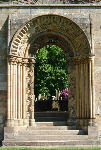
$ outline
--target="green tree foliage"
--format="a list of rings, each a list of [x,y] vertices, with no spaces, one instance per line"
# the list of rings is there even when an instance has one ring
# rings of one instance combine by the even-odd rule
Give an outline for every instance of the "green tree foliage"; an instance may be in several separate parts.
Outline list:
[[[56,90],[60,91],[68,87],[68,82],[67,69],[66,58],[65,54],[62,49],[55,45],[47,45],[41,49],[40,50],[36,55],[35,72],[35,95],[38,96],[40,94],[44,94],[44,92],[47,96],[54,95],[55,95],[56,91]]]

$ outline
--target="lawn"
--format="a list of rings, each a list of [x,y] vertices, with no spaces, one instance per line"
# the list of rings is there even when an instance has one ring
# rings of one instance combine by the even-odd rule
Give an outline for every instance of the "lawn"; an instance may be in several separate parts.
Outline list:
[[[36,148],[22,147],[1,147],[0,150],[101,150],[101,147],[89,147],[83,148],[85,147],[77,148]]]

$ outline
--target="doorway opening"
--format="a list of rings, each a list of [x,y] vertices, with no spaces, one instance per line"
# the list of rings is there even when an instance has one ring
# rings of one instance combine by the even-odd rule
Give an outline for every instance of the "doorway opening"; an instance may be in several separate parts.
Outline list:
[[[59,47],[55,45],[47,45],[40,49],[40,50],[36,55],[34,70],[35,72],[34,77],[35,77],[34,81],[34,85],[35,103],[35,109],[34,107],[35,113],[35,120],[39,122],[42,121],[42,122],[61,121],[65,121],[67,120],[68,112],[68,93],[69,95],[68,88],[68,69],[66,61],[66,55],[63,50]]]

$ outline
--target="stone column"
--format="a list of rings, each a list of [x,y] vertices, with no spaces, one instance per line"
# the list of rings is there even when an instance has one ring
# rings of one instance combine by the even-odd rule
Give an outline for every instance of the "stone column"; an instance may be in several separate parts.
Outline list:
[[[94,79],[94,58],[93,56],[91,65],[92,71],[92,86],[93,90],[92,88],[93,93],[92,91],[93,102],[93,106],[92,110],[93,114],[92,117],[95,118],[96,117],[95,114],[95,92]]]
[[[15,120],[17,120],[17,63],[16,61],[15,68]]]
[[[95,97],[94,90],[94,83],[93,85],[94,79],[94,57],[90,57],[89,60],[89,104],[90,108],[89,106],[90,117],[88,129],[88,138],[90,139],[97,140],[99,137],[98,130],[98,126],[96,122],[95,115],[95,99],[94,95]]]
[[[76,119],[76,98],[75,100],[76,94],[75,96],[76,90],[76,65],[74,59],[75,58],[67,58],[68,68],[68,86],[69,90],[68,105],[68,117],[69,115],[68,120],[68,124],[71,125],[75,125]]]
[[[22,107],[23,111],[22,109],[23,124],[23,125],[27,126],[25,125],[29,125],[29,121],[27,117],[27,111],[26,107],[27,103],[26,88],[26,83],[27,85],[26,78],[26,74],[27,76],[26,69],[28,63],[28,59],[23,59],[22,68],[22,97],[23,109]]]
[[[15,76],[16,62],[13,62],[12,65],[12,72],[13,70],[12,77],[12,118],[15,122],[15,104],[16,106],[15,101],[15,96],[16,92],[15,94],[16,90],[16,86],[15,88],[16,81],[14,80],[16,80]]]
[[[18,108],[18,112],[17,117],[20,122],[20,91],[21,93],[20,84],[20,62],[18,62],[17,73],[17,79],[18,77],[17,82],[17,88],[18,86],[17,91],[17,97],[18,105],[17,103]]]
[[[80,101],[79,106],[79,110],[80,110],[79,114],[81,115],[79,117],[81,120],[82,116],[82,84],[81,71],[81,64],[80,62],[79,69],[79,88],[80,86],[79,93],[79,103]]]
[[[17,61],[16,57],[11,56],[8,61],[8,115],[7,122],[7,126],[14,126],[16,123],[15,122],[17,118],[17,94],[16,96],[17,92],[16,93],[17,89],[17,73],[16,75],[17,71]]]
[[[23,78],[22,73],[22,64],[21,62],[20,69],[20,90],[21,88],[20,95],[20,108],[21,116],[20,117],[21,121],[21,125],[23,125],[23,104],[22,95],[23,91],[22,82]]]
[[[76,97],[75,95],[76,99],[76,115],[77,119],[78,119],[80,115],[79,112],[79,107],[80,109],[79,104],[79,83],[78,85],[79,81],[79,65],[80,64],[76,63]]]
[[[18,126],[22,125],[21,126],[24,124],[23,123],[23,94],[22,96],[23,92],[23,81],[22,66],[22,58],[18,58],[17,74],[17,106],[18,110],[17,108],[18,111],[17,116],[18,122]]]
[[[30,77],[30,86],[29,84],[30,88],[30,93],[29,98],[30,102],[29,109],[30,113],[28,114],[30,114],[29,121],[30,126],[31,126],[35,125],[34,112],[34,65],[35,61],[33,57],[32,58],[31,57],[29,61],[30,69],[29,75]]]
[[[8,59],[8,101],[7,105],[8,109],[6,110],[8,110],[7,115],[7,126],[10,126],[11,118],[11,68],[12,70],[11,66],[12,68],[12,64]]]
[[[85,108],[84,115],[85,121],[85,125],[88,126],[89,112],[89,91],[88,93],[89,89],[88,84],[89,83],[88,76],[88,61],[86,61],[86,63],[84,65],[84,86],[85,84],[84,88],[84,92],[85,104]]]
[[[92,119],[95,118],[95,106],[94,95],[93,80],[94,80],[93,77],[93,63],[94,59],[87,57],[78,57],[74,60],[76,64],[76,91],[75,95],[77,96],[75,96],[76,102],[76,116],[79,123],[80,121],[80,126],[86,125],[86,126],[88,125],[87,122]]]
[[[26,67],[29,63],[27,58],[21,58],[10,56],[8,63],[8,111],[7,116],[8,114],[7,122],[7,126],[11,127],[20,126],[28,126],[29,124],[29,117],[28,119],[27,116],[26,103],[27,99],[26,94],[26,85],[27,87],[26,78],[26,73],[27,75]],[[33,99],[30,99],[30,106],[31,104],[30,110],[33,107],[34,103],[33,105],[34,99],[32,102],[31,100]],[[32,86],[30,86],[30,98],[32,98],[33,96],[32,94],[31,96],[32,90]],[[30,61],[30,65],[29,68],[31,71],[32,67],[32,61]],[[31,75],[29,78],[29,79],[34,82],[34,81]],[[32,113],[30,118],[33,119],[34,112]],[[34,73],[33,76],[34,78]],[[32,110],[34,111],[34,109]],[[34,86],[34,83],[33,84]],[[34,93],[34,90],[33,91]]]
[[[81,82],[82,90],[82,118],[84,119],[85,118],[84,114],[85,110],[85,101],[84,92],[85,88],[84,85],[85,87],[84,80],[85,82],[84,75],[84,63],[82,61],[81,68],[81,80],[82,84]]]
[[[80,126],[78,127],[82,126],[82,122],[83,112],[84,106],[83,105],[84,101],[83,103],[84,96],[83,98],[84,94],[84,86],[83,88],[84,80],[84,76],[83,78],[84,74],[83,69],[83,65],[80,57],[78,57],[74,59],[76,66],[76,94],[75,92],[76,98],[76,116],[77,122],[76,120],[77,124],[76,123],[77,127]]]
[[[89,59],[89,69],[88,67],[89,71],[89,105],[90,103],[89,107],[90,105],[89,109],[91,122],[95,119],[95,103],[94,90],[94,83],[93,85],[94,79],[94,59],[95,58],[91,57]]]

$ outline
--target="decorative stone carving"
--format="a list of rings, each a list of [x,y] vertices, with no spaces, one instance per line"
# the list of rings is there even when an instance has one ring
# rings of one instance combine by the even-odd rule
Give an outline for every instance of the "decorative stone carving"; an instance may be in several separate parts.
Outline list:
[[[33,113],[34,109],[34,104],[33,106],[34,98],[34,88],[33,90],[34,86],[33,87],[34,83],[34,66],[35,60],[32,56],[31,58],[28,58],[27,64],[28,62],[26,69],[27,73],[26,82],[27,80],[26,86],[27,84],[26,88],[26,92],[27,96],[26,94],[27,102],[27,118],[31,119],[35,119],[31,117],[34,115],[34,111]]]
[[[21,55],[23,51],[22,50],[22,46],[20,42],[18,49],[18,55],[20,56]]]
[[[9,56],[9,62],[18,62],[18,58],[14,56]]]
[[[44,0],[12,0],[13,3],[18,3],[31,4],[70,4],[68,3],[72,4],[76,4],[81,3],[79,4],[92,3],[97,3],[101,2],[101,0],[57,0],[51,1],[53,0],[46,0],[48,1]]]
[[[69,65],[68,66],[68,76],[69,84],[68,82],[69,93],[69,97],[68,106],[70,118],[70,123],[71,125],[74,121],[74,119],[76,118],[75,114],[76,116],[75,109],[75,88],[76,84],[75,86],[76,81],[75,83],[76,77],[75,75],[74,77],[75,71],[75,65],[73,64]]]
[[[46,37],[44,42],[44,39],[36,38],[38,34],[40,38],[41,37],[44,37],[48,35],[55,35],[55,39],[57,37],[56,42],[53,38],[49,39],[50,37],[48,39],[48,44],[53,42],[57,44],[62,43],[62,45],[64,49],[64,51],[68,51],[68,55],[71,56],[71,52],[73,53],[72,56],[76,56],[80,55],[81,56],[90,54],[90,49],[89,42],[87,37],[81,28],[71,20],[60,16],[54,15],[45,15],[40,17],[34,18],[28,22],[26,24],[22,29],[17,32],[13,39],[11,46],[10,53],[17,52],[17,53],[19,52],[18,48],[15,43],[15,41],[19,41],[18,45],[24,41],[25,39],[25,43],[28,43],[22,45],[23,54],[21,55],[22,57],[24,56],[28,57],[28,50],[33,47],[33,51],[35,54],[37,50],[40,49],[40,46],[47,44],[46,39],[47,41]],[[76,39],[77,37],[79,42],[77,43]],[[66,45],[68,45],[68,49],[67,50]],[[62,41],[64,40],[65,42],[63,43]],[[59,39],[61,39],[61,43],[60,41]],[[82,40],[79,39],[83,38],[82,39]],[[88,28],[89,24],[87,27]],[[69,40],[68,38],[69,35]],[[24,29],[24,33],[23,31]],[[58,43],[57,41],[58,39]],[[26,38],[27,37],[29,38]],[[69,49],[71,50],[68,50]]]
[[[64,17],[59,16],[55,15],[45,15],[33,19],[25,24],[14,36],[14,37],[11,43],[10,54],[12,54],[16,52],[16,55],[12,56],[9,58],[9,62],[16,62],[18,66],[17,67],[17,75],[18,79],[15,75],[15,79],[17,79],[17,88],[18,112],[18,119],[22,119],[23,116],[29,120],[29,122],[33,123],[34,117],[34,68],[35,58],[30,57],[43,46],[47,44],[57,44],[62,43],[61,46],[63,46],[63,50],[66,52],[68,68],[69,90],[69,102],[68,106],[69,110],[70,123],[75,126],[75,120],[78,119],[81,121],[85,115],[86,120],[91,117],[90,115],[94,116],[94,112],[92,112],[91,107],[94,107],[91,105],[87,105],[90,101],[94,106],[94,102],[92,98],[93,96],[92,76],[91,63],[89,63],[90,59],[91,59],[90,54],[91,53],[90,49],[90,45],[87,37],[82,29],[75,23],[71,20]],[[12,67],[12,63],[10,67],[9,66],[11,72],[9,73],[11,76],[9,79],[11,80],[12,75],[12,71],[16,70],[15,65],[13,65],[13,70]],[[86,105],[82,102],[86,101]],[[12,88],[12,93],[14,85],[13,87],[11,84]],[[83,85],[87,85],[85,87],[85,89]],[[84,94],[86,98],[85,100],[84,98]],[[85,109],[82,109],[84,105]],[[23,114],[22,116],[22,112],[24,112]],[[11,90],[10,87],[9,90]],[[76,42],[79,41],[81,42]],[[14,77],[14,72],[13,75]],[[84,77],[85,74],[85,79]],[[86,114],[84,113],[87,112]]]
[[[80,63],[85,64],[89,63],[90,59],[91,61],[94,56],[95,55],[93,55],[91,56],[83,56],[71,57],[67,57],[67,64],[72,64],[76,65],[77,64],[82,64]]]

